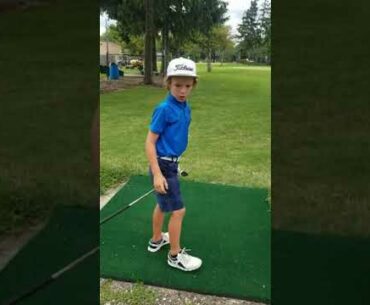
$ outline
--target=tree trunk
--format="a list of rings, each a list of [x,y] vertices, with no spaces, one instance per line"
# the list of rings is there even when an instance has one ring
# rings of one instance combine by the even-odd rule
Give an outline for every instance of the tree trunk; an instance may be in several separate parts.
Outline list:
[[[106,76],[107,74],[107,78],[109,81],[109,48],[108,35],[106,38],[106,63],[107,71]]]
[[[207,72],[211,72],[212,69],[211,64],[211,50],[212,49],[208,48],[207,53]]]
[[[156,42],[155,35],[153,35],[153,43],[152,54],[153,58],[152,56],[153,64],[153,71],[158,72],[157,65],[156,47]]]
[[[164,75],[165,77],[169,59],[168,58],[168,31],[167,22],[166,19],[162,30],[162,65],[161,70],[163,77]]]
[[[145,0],[145,48],[144,79],[144,84],[153,84],[152,77],[153,64],[152,60],[153,36],[153,0]]]
[[[161,67],[160,72],[163,77],[164,75],[164,64],[165,60],[164,55],[164,31],[162,27],[161,36]]]

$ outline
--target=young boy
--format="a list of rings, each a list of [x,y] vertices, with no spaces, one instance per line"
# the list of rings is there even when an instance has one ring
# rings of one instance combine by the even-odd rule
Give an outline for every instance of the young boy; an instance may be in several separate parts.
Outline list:
[[[185,150],[188,142],[188,131],[191,119],[191,113],[190,108],[187,102],[187,98],[197,81],[196,68],[195,63],[188,59],[182,58],[172,59],[168,66],[166,83],[169,93],[164,101],[155,108],[146,141],[146,152],[150,165],[150,172],[155,190],[156,194],[157,204],[153,213],[153,234],[148,246],[148,251],[152,252],[156,252],[162,248],[165,244],[170,244],[170,249],[167,261],[170,266],[186,271],[191,271],[200,268],[202,263],[201,259],[191,256],[186,252],[185,248],[181,249],[180,242],[180,238],[182,226],[182,222],[185,212],[184,204],[181,196],[178,177],[178,161]],[[171,213],[168,228],[169,232],[163,233],[162,228],[165,213]]]

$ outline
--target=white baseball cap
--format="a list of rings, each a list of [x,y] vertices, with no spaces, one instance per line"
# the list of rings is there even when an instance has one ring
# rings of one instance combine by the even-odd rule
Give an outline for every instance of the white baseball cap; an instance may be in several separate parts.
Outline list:
[[[168,65],[167,72],[167,77],[174,76],[180,76],[197,77],[196,72],[196,65],[194,61],[182,57],[171,60]]]

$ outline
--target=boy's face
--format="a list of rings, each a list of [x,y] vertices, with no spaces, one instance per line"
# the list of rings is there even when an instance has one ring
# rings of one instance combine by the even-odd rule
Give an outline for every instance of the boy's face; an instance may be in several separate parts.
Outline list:
[[[194,81],[195,80],[191,77],[181,77],[177,76],[175,77],[171,77],[170,86],[170,91],[173,96],[179,101],[181,102],[185,102],[193,87]]]

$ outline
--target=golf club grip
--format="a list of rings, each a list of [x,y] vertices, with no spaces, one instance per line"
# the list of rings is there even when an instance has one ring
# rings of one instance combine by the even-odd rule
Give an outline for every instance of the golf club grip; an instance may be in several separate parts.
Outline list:
[[[51,277],[49,277],[49,278],[40,283],[36,285],[35,285],[26,291],[21,294],[10,299],[0,304],[3,305],[11,305],[16,304],[22,300],[34,294],[40,290],[44,288],[54,281],[55,280]]]
[[[112,214],[108,216],[100,222],[100,225],[104,224],[106,222],[112,218],[126,210],[136,203],[138,202],[153,192],[154,192],[154,188],[152,189],[143,195],[132,202],[126,206],[118,210]]]
[[[42,289],[58,278],[61,275],[71,269],[82,261],[86,258],[95,253],[100,247],[96,247],[78,258],[69,264],[58,271],[52,274],[49,278],[27,290],[27,291],[0,304],[3,305],[12,305],[17,303],[25,298],[30,296]],[[102,220],[99,225],[101,225],[124,211],[150,194],[154,192],[154,188],[149,191],[126,206],[120,209],[111,215]]]

